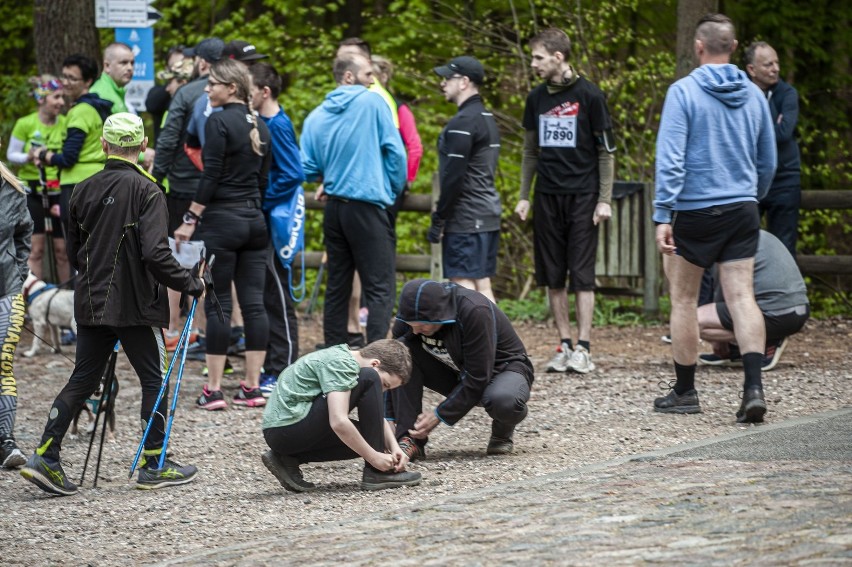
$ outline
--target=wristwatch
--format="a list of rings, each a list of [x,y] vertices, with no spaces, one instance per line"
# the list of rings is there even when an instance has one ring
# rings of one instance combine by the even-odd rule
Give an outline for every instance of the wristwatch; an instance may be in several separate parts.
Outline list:
[[[187,210],[184,214],[182,220],[184,224],[193,225],[197,224],[200,219],[200,217],[190,210]]]

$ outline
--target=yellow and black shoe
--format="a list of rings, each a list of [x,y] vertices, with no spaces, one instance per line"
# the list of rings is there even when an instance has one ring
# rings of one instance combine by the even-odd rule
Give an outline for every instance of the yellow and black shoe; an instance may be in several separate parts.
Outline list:
[[[51,441],[42,446],[27,461],[20,471],[21,476],[30,481],[44,491],[53,494],[63,496],[69,496],[78,493],[78,487],[69,481],[59,461],[46,458],[42,456]]]
[[[145,490],[156,489],[174,485],[186,484],[193,481],[197,475],[197,468],[192,465],[184,466],[168,458],[164,459],[163,468],[158,468],[158,459],[161,449],[155,450],[145,450],[138,473],[137,488]]]

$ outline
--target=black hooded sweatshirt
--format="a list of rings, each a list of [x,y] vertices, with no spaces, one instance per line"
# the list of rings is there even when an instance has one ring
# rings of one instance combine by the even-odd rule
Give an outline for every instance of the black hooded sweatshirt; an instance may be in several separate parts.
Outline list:
[[[393,338],[417,339],[408,323],[441,323],[440,329],[431,337],[419,336],[425,350],[443,362],[448,363],[439,354],[448,355],[459,374],[459,384],[436,409],[436,413],[443,422],[453,425],[470,411],[481,399],[483,392],[495,374],[506,371],[516,372],[524,376],[531,386],[534,379],[534,369],[523,344],[506,315],[492,302],[480,293],[449,283],[440,283],[418,278],[407,283],[401,292],[397,320],[393,329]]]

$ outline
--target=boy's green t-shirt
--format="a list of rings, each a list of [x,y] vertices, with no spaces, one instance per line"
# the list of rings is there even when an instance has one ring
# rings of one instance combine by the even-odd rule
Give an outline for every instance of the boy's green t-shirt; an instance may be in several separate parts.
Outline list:
[[[62,185],[77,184],[103,169],[106,158],[100,142],[103,126],[103,121],[97,110],[88,103],[80,103],[71,108],[67,117],[67,129],[76,128],[81,130],[86,134],[77,163],[70,168],[61,171],[60,178]]]
[[[23,152],[28,152],[34,143],[38,144],[54,152],[60,152],[67,132],[67,117],[60,114],[53,125],[48,125],[41,122],[37,112],[18,119],[13,127],[12,136],[24,142]],[[29,162],[18,169],[18,177],[25,181],[37,181],[39,177],[38,167]],[[46,166],[45,171],[47,181],[57,180],[60,172],[56,166]]]
[[[262,425],[263,429],[291,425],[300,421],[307,416],[315,399],[319,396],[336,391],[350,391],[356,386],[360,368],[347,345],[338,345],[311,353],[300,358],[282,372],[264,410]]]

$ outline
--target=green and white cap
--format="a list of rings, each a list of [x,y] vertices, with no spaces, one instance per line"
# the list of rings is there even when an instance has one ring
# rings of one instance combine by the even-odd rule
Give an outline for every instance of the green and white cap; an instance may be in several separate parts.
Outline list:
[[[144,126],[142,118],[136,115],[124,112],[126,113],[117,113],[110,116],[105,120],[103,128],[103,137],[108,143],[122,147],[129,147],[140,146],[144,139]]]

